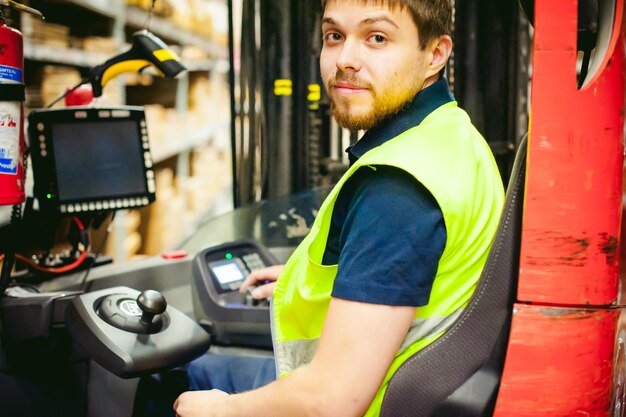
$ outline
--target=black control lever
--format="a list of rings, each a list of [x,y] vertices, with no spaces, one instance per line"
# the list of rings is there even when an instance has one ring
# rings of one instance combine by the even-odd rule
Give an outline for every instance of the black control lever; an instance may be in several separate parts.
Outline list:
[[[154,316],[164,313],[167,307],[167,303],[162,294],[154,290],[145,290],[137,297],[137,304],[142,312],[140,322],[149,329],[153,324],[153,320]]]
[[[127,287],[115,287],[75,296],[65,309],[65,324],[78,352],[87,356],[115,375],[125,378],[129,378],[152,373],[184,364],[204,353],[210,347],[210,337],[196,322],[173,306],[168,306],[162,295],[155,291],[140,292]],[[141,319],[152,323],[148,330]],[[144,310],[148,311],[148,317],[142,314]]]
[[[105,321],[113,326],[126,331],[139,334],[154,334],[162,330],[164,323],[164,316],[166,316],[167,303],[162,294],[157,291],[151,290],[145,290],[136,297],[124,293],[118,294],[112,294],[104,297],[96,308],[97,314]]]

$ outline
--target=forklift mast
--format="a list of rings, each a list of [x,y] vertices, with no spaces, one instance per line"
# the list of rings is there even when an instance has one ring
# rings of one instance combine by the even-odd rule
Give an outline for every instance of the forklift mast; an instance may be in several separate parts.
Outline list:
[[[237,3],[230,0],[231,22],[241,21],[241,33],[231,39],[231,55],[239,58],[231,64],[232,135],[234,200],[236,208],[265,198],[274,198],[317,187],[334,184],[347,167],[347,158],[343,158],[345,144],[339,138],[348,136],[353,143],[357,138],[357,132],[343,132],[331,119],[328,100],[320,77],[319,58],[322,45],[321,29],[322,1],[272,0],[241,0],[241,11],[233,6]],[[447,70],[447,78],[459,104],[466,109],[477,127],[490,143],[504,180],[508,180],[516,147],[527,131],[528,86],[530,38],[528,23],[516,2],[504,2],[497,0],[463,0],[455,3],[455,48]]]
[[[238,63],[231,64],[231,80],[233,168],[233,191],[235,207],[248,204],[262,199],[288,195],[298,191],[312,188],[323,184],[324,169],[328,155],[329,107],[323,91],[318,60],[321,49],[321,2],[315,1],[302,2],[291,0],[243,0],[239,11],[230,0],[231,19],[241,20],[240,43],[231,38],[231,56],[239,57]]]

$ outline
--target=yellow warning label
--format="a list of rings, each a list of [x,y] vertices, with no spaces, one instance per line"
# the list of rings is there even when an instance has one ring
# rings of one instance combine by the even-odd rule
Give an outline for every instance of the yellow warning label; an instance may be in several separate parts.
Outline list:
[[[321,98],[321,88],[319,84],[310,84],[308,87],[308,95],[307,97],[308,101],[315,102],[320,100]]]
[[[274,94],[277,96],[291,96],[293,92],[293,84],[291,80],[285,79],[277,79],[274,83]]]

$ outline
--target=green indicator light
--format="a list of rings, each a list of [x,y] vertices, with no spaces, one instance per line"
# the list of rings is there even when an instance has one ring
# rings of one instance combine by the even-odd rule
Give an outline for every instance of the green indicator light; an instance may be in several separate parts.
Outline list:
[[[225,256],[226,259],[229,260],[233,258],[233,255],[230,253],[226,253]]]
[[[47,194],[47,198],[50,199],[52,198],[52,195],[51,194]]]

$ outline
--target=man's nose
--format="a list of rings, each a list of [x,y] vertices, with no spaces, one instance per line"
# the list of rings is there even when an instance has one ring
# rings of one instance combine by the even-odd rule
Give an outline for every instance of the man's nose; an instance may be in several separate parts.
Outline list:
[[[353,40],[347,39],[343,44],[341,51],[337,59],[337,66],[339,70],[346,71],[359,71],[361,67],[361,60],[359,48],[359,44]]]

